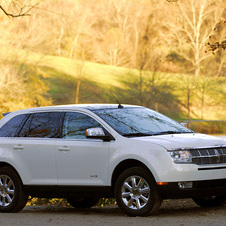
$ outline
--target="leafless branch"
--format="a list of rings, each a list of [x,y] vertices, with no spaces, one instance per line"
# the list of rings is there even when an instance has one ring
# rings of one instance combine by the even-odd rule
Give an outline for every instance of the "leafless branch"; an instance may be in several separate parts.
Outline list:
[[[4,7],[3,8],[1,4],[0,6],[0,11],[1,9],[4,13],[6,15],[10,17],[15,17],[13,18],[17,17],[30,16],[32,15],[28,13],[39,4],[42,0],[40,1],[34,5],[31,6],[24,12],[25,7],[28,7],[26,6],[20,8],[20,12],[16,14],[10,13],[5,10]]]

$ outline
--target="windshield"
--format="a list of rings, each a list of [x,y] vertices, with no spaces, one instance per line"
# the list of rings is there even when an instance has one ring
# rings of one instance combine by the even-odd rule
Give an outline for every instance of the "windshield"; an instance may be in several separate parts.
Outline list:
[[[165,135],[163,134],[189,133],[192,133],[192,131],[169,118],[161,114],[147,108],[140,107],[134,108],[122,108],[114,109],[94,110],[94,112],[120,134],[127,137],[140,136]]]

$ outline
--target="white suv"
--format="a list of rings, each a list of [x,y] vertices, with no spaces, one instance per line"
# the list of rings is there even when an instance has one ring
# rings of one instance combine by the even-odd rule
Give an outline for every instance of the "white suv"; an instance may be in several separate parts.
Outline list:
[[[215,206],[224,205],[226,198],[226,140],[196,133],[181,125],[165,116],[147,108],[137,106],[97,105],[70,105],[64,106],[44,107],[17,111],[7,114],[0,122],[0,212],[18,212],[26,205],[28,195],[34,197],[65,197],[71,205],[77,208],[88,208],[94,206],[100,197],[115,197],[120,208],[127,214],[133,216],[142,216],[152,214],[158,210],[163,199],[174,198],[192,198],[199,206]]]

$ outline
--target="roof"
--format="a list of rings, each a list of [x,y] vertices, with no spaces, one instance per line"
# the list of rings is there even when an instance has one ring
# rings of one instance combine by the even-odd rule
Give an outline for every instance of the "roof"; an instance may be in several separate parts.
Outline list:
[[[92,111],[95,110],[111,109],[126,108],[139,107],[141,106],[129,105],[123,105],[119,104],[121,105],[115,104],[92,104],[84,106],[84,108]]]
[[[27,109],[19,110],[15,112],[19,112],[40,111],[57,110],[69,110],[74,108],[75,109],[84,109],[92,111],[98,110],[111,109],[118,109],[119,107],[119,105],[117,104],[73,104],[71,105],[60,105],[44,107],[31,108]],[[139,107],[141,106],[131,105],[122,105],[124,109],[125,108]],[[4,116],[11,113],[3,113]]]

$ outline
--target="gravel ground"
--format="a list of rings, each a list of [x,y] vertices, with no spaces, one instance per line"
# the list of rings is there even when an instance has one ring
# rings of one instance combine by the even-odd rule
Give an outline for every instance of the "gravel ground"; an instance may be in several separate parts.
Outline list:
[[[141,225],[181,225],[179,226],[188,225],[217,225],[226,226],[226,205],[222,207],[202,209],[189,199],[184,200],[168,200],[164,201],[160,210],[159,213],[153,216],[145,217],[129,217],[125,215],[119,210],[117,206],[99,207],[83,210],[77,210],[73,208],[53,206],[26,206],[22,212],[10,214],[11,213],[0,213],[0,225],[14,226],[35,225],[49,226],[50,225],[101,225],[134,225],[138,226]]]

